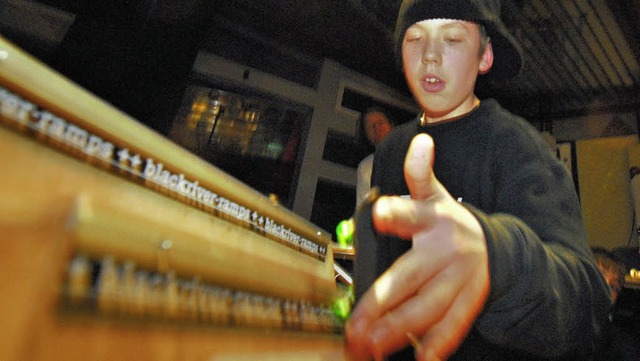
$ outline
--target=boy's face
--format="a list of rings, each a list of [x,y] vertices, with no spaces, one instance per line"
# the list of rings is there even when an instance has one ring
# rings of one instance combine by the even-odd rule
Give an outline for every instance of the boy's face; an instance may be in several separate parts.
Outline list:
[[[483,53],[479,55],[480,49],[480,35],[478,25],[470,22],[446,19],[432,19],[416,23],[407,29],[402,46],[402,55],[404,72],[409,87],[425,114],[428,122],[436,122],[458,116],[466,113],[473,109],[475,99],[474,90],[477,75],[485,73],[490,69],[493,62],[492,44],[488,43]]]

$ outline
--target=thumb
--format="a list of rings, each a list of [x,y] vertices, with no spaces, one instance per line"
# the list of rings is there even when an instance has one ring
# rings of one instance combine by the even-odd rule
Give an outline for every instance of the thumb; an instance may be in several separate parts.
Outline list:
[[[404,172],[405,180],[409,189],[412,199],[417,200],[424,200],[429,198],[438,190],[438,184],[433,172],[434,150],[434,144],[432,138],[426,134],[419,134],[413,138],[409,147],[404,164]]]

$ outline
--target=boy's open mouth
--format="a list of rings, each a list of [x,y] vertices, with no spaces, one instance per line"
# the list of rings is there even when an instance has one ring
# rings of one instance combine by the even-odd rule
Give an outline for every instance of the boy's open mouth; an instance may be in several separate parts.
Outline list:
[[[432,74],[428,74],[424,76],[423,76],[421,80],[421,83],[424,90],[428,92],[436,92],[441,90],[444,86],[445,82],[440,78],[439,77]]]

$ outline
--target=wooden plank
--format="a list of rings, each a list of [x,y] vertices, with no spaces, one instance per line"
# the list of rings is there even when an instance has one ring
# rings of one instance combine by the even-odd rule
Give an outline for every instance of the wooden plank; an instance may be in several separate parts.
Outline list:
[[[0,37],[0,50],[4,51],[4,56],[0,61],[0,84],[16,94],[56,115],[67,122],[116,145],[119,150],[125,150],[129,153],[138,155],[146,161],[154,161],[153,166],[162,163],[162,168],[176,176],[180,174],[221,198],[230,200],[274,221],[279,226],[285,225],[298,235],[327,249],[331,238],[331,233],[321,229],[286,208],[275,206],[269,198],[198,157],[81,88]],[[2,112],[13,111],[5,107]],[[158,185],[151,185],[155,190]],[[169,189],[164,193],[172,193]],[[49,127],[49,123],[42,125]],[[181,198],[179,193],[176,198]]]

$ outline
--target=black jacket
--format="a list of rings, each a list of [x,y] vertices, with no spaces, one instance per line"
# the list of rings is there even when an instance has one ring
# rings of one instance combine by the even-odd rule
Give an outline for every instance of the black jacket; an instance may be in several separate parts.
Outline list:
[[[404,159],[412,138],[420,132],[428,133],[434,140],[435,148],[434,174],[453,197],[462,201],[478,219],[484,230],[489,254],[491,290],[488,301],[465,342],[451,360],[556,359],[563,356],[573,359],[588,359],[593,351],[611,303],[608,287],[594,261],[587,243],[579,202],[571,176],[536,130],[529,123],[505,110],[494,100],[484,100],[477,109],[457,120],[433,126],[421,127],[417,119],[396,128],[379,147],[375,157],[371,186],[379,186],[382,195],[409,195],[403,174]],[[381,273],[411,246],[410,242],[375,234],[371,226],[370,212],[364,211],[358,221],[356,262],[354,267],[356,294],[361,295]]]

